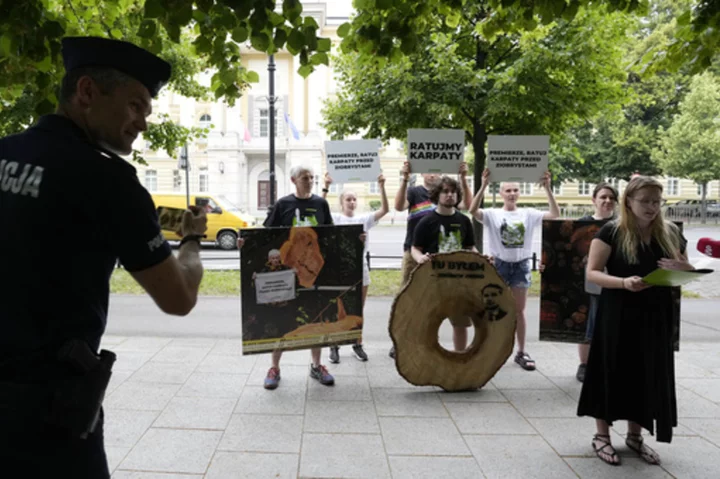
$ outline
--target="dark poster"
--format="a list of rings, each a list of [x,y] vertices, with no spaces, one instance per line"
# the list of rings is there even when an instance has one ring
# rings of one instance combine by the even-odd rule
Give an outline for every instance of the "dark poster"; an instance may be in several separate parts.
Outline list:
[[[246,240],[241,252],[241,282],[243,354],[254,354],[282,350],[293,350],[354,343],[362,336],[362,264],[363,258],[362,225],[339,226],[290,227],[241,230],[241,237]]]
[[[542,234],[542,262],[544,269],[541,275],[540,341],[550,341],[576,343],[584,343],[589,306],[589,296],[585,289],[585,270],[590,243],[605,221],[544,220]],[[671,288],[675,304],[674,318],[675,328],[674,349],[679,350],[680,310],[681,288]],[[682,223],[678,224],[682,231]]]

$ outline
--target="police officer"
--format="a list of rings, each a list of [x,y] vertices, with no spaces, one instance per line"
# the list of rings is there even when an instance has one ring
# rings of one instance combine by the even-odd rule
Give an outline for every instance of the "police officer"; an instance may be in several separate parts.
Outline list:
[[[96,356],[106,324],[110,278],[117,260],[150,295],[163,312],[184,316],[194,308],[203,271],[199,256],[199,241],[206,229],[206,214],[198,209],[186,210],[181,229],[183,237],[177,259],[163,238],[151,196],[138,181],[135,168],[118,155],[130,154],[136,136],[146,130],[152,100],[172,74],[170,65],[154,55],[127,42],[87,37],[64,38],[61,47],[66,73],[61,86],[57,113],[41,117],[37,124],[19,134],[0,139],[0,466],[11,477],[108,478],[109,474],[103,443],[102,413],[99,406],[106,383],[110,370],[93,369],[101,356]],[[88,417],[82,406],[88,390],[99,405],[91,423],[74,424],[75,415]]]

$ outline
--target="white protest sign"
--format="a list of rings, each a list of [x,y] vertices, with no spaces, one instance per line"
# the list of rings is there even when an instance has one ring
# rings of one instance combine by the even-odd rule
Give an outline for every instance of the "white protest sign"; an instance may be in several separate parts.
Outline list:
[[[461,162],[464,161],[464,154],[465,134],[463,130],[414,129],[408,129],[408,160],[410,164],[412,173],[439,173],[458,174]]]
[[[549,136],[496,136],[490,135],[488,139],[488,167],[491,175],[489,179],[493,182],[507,181],[537,183],[548,169]]]
[[[262,273],[257,273],[255,278],[256,296],[256,304],[263,304],[286,301],[295,299],[295,271],[291,269],[281,271]]]
[[[337,184],[356,182],[372,182],[376,181],[381,172],[378,149],[380,143],[376,140],[348,140],[346,141],[326,141],[325,146],[327,170],[333,180]]]

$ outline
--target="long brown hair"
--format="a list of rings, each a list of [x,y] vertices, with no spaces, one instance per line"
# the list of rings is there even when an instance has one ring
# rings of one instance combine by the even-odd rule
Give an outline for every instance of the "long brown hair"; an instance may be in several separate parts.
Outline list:
[[[663,185],[652,177],[638,175],[629,182],[623,194],[620,206],[620,216],[616,224],[616,230],[619,236],[619,249],[623,256],[629,264],[638,264],[638,250],[643,244],[641,234],[635,217],[629,205],[629,199],[634,197],[639,191],[645,188],[655,188],[661,192],[663,191]],[[677,260],[681,258],[680,245],[680,232],[676,225],[671,222],[664,220],[661,209],[650,225],[651,238],[656,240],[667,257]]]

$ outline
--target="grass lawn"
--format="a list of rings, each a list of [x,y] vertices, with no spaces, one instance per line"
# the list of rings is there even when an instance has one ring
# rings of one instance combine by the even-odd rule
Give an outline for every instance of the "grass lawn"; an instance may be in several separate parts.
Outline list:
[[[217,296],[239,296],[240,292],[239,271],[207,270],[204,275],[200,290],[200,295]],[[370,296],[393,296],[398,292],[401,275],[401,270],[378,270],[371,270],[371,283],[368,294]],[[125,270],[116,268],[111,280],[111,293],[120,294],[145,294],[143,290]],[[532,284],[528,296],[539,296],[540,284],[539,273],[535,270],[532,274]],[[702,298],[699,294],[686,290],[682,290],[682,298]]]
[[[203,279],[200,290],[200,295],[225,296],[238,296],[240,292],[240,280],[238,271],[206,270]],[[368,294],[370,296],[394,296],[400,288],[401,270],[377,270],[371,271],[371,283]],[[112,276],[111,285],[111,293],[120,294],[144,294],[143,290],[125,270],[117,269]],[[539,278],[537,272],[533,272],[533,284],[530,290],[530,296],[537,296],[539,292]]]

